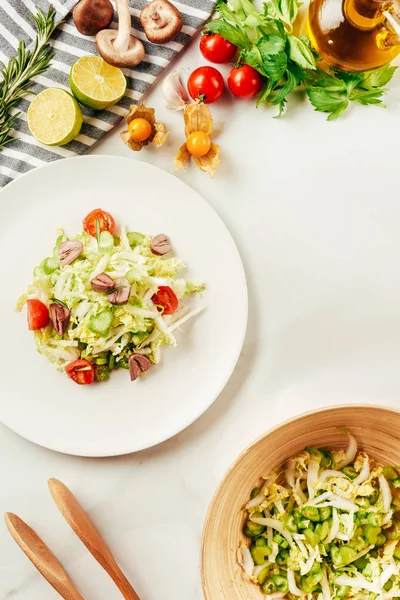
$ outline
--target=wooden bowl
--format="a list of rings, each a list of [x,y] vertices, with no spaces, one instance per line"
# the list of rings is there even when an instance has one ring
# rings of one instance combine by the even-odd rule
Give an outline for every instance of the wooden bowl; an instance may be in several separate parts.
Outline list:
[[[237,563],[236,555],[239,544],[244,537],[242,532],[245,516],[241,510],[248,501],[252,490],[259,482],[260,476],[268,474],[275,468],[304,449],[306,445],[331,449],[339,449],[347,446],[347,437],[338,431],[338,427],[346,427],[357,439],[358,447],[383,464],[400,465],[400,411],[373,406],[354,406],[334,407],[306,414],[284,423],[265,434],[244,451],[228,471],[216,492],[209,508],[204,525],[201,549],[201,571],[203,590],[206,600],[265,600],[265,595],[258,586],[248,581]]]

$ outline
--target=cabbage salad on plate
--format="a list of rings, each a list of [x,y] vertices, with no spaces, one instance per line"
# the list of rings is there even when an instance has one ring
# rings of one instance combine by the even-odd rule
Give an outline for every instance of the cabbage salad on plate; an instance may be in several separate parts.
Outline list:
[[[159,234],[154,237],[138,232],[126,231],[122,228],[117,236],[115,221],[110,213],[97,208],[84,219],[82,232],[69,238],[63,230],[59,230],[53,252],[34,269],[33,281],[18,301],[17,311],[27,306],[28,326],[34,333],[37,350],[79,385],[107,381],[112,370],[122,368],[129,370],[131,380],[136,380],[160,361],[160,347],[166,344],[176,346],[175,331],[204,308],[192,303],[190,299],[204,291],[205,287],[202,281],[188,281],[180,275],[185,266],[181,258],[173,255],[170,241],[166,234]]]

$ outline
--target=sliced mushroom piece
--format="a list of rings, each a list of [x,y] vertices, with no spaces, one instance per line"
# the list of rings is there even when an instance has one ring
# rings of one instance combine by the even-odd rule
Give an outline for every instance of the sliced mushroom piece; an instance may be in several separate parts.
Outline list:
[[[132,381],[136,380],[139,377],[145,372],[149,370],[152,364],[148,358],[143,355],[139,354],[132,354],[129,358],[128,365],[129,363],[129,368],[131,380]]]
[[[160,256],[164,255],[168,253],[172,250],[172,247],[168,237],[164,234],[158,234],[152,239],[150,247],[151,251],[155,254]]]
[[[131,17],[129,11],[128,0],[116,0],[116,7],[119,19],[118,24],[118,31],[111,29],[106,29],[98,32],[96,36],[96,42],[97,48],[101,56],[109,64],[121,68],[135,66],[143,60],[145,53],[144,47],[141,41],[131,35]]]
[[[114,280],[110,276],[105,273],[102,273],[97,276],[91,280],[91,286],[93,291],[101,293],[108,293],[113,290],[116,286]]]
[[[154,0],[141,10],[140,20],[149,41],[156,44],[162,44],[167,43],[173,40],[181,30],[183,26],[183,21],[182,16],[176,7],[167,0]]]
[[[109,293],[108,298],[109,302],[114,305],[122,305],[127,304],[130,296],[131,286],[127,278],[123,277],[119,277],[114,282],[114,289]]]
[[[53,303],[49,305],[50,314],[55,332],[60,336],[64,335],[68,327],[69,322],[71,314],[70,309],[66,306],[62,304],[58,303]]]
[[[58,252],[61,266],[65,266],[70,264],[82,253],[83,249],[83,245],[80,241],[76,240],[69,240],[60,243]]]

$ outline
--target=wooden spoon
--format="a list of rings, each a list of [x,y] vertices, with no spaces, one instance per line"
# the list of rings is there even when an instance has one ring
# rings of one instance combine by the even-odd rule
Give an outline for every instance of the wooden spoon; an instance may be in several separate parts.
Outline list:
[[[12,513],[5,513],[5,521],[9,531],[16,542],[28,558],[36,568],[57,592],[66,600],[84,600],[57,559],[34,531],[23,521],[16,515]]]
[[[126,600],[141,600],[119,567],[106,544],[100,534],[91,520],[72,493],[63,483],[55,479],[50,479],[48,483],[51,494],[58,508],[65,519],[89,551],[110,576]]]

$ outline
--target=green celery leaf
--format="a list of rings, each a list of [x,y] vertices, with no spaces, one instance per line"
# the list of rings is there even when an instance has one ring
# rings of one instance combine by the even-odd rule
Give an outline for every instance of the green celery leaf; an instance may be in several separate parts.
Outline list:
[[[288,66],[288,70],[293,74],[296,79],[297,83],[301,82],[306,78],[307,74],[305,70],[295,63],[289,61]]]
[[[257,46],[260,50],[263,56],[273,55],[277,54],[281,52],[285,49],[285,40],[281,37],[275,34],[270,34],[264,36],[257,41]]]
[[[308,46],[300,39],[292,35],[288,35],[289,49],[289,55],[292,61],[296,63],[301,67],[305,69],[314,70],[316,69],[316,65],[313,54]]]
[[[323,112],[328,112],[330,113],[335,111],[345,103],[347,107],[348,100],[345,94],[337,94],[333,95],[325,90],[317,87],[307,87],[307,93],[311,103],[314,107],[316,111]]]
[[[262,51],[261,53],[263,60],[262,64],[263,74],[270,78],[272,80],[278,82],[285,73],[287,68],[287,56],[285,52],[281,52],[277,54],[269,56],[263,56]]]
[[[259,49],[254,45],[250,50],[243,50],[241,53],[241,57],[244,61],[244,62],[263,74],[263,60],[260,53]]]
[[[271,103],[275,105],[279,104],[280,105],[284,102],[286,102],[286,97],[294,90],[298,83],[298,82],[294,74],[290,70],[286,70],[286,81],[284,84],[277,92],[274,96]],[[279,115],[280,117],[283,111],[281,110]]]
[[[347,101],[343,101],[343,103],[337,107],[334,111],[331,112],[327,119],[330,121],[334,120],[340,117],[347,108],[348,107],[348,103]]]
[[[293,23],[297,17],[298,9],[298,4],[296,0],[269,0],[272,10],[274,16],[281,20],[285,23],[291,28]]]
[[[391,80],[394,74],[397,69],[398,68],[394,66],[386,65],[379,69],[366,73],[364,78],[361,84],[364,89],[369,89],[386,86]]]
[[[385,90],[380,90],[378,89],[366,91],[361,89],[353,90],[349,97],[350,100],[357,102],[363,105],[380,105],[384,108],[384,105],[381,98]]]
[[[233,25],[221,19],[217,19],[210,22],[207,26],[207,31],[220,34],[222,37],[240,48],[245,49],[250,46],[250,41],[245,32],[235,25]]]

